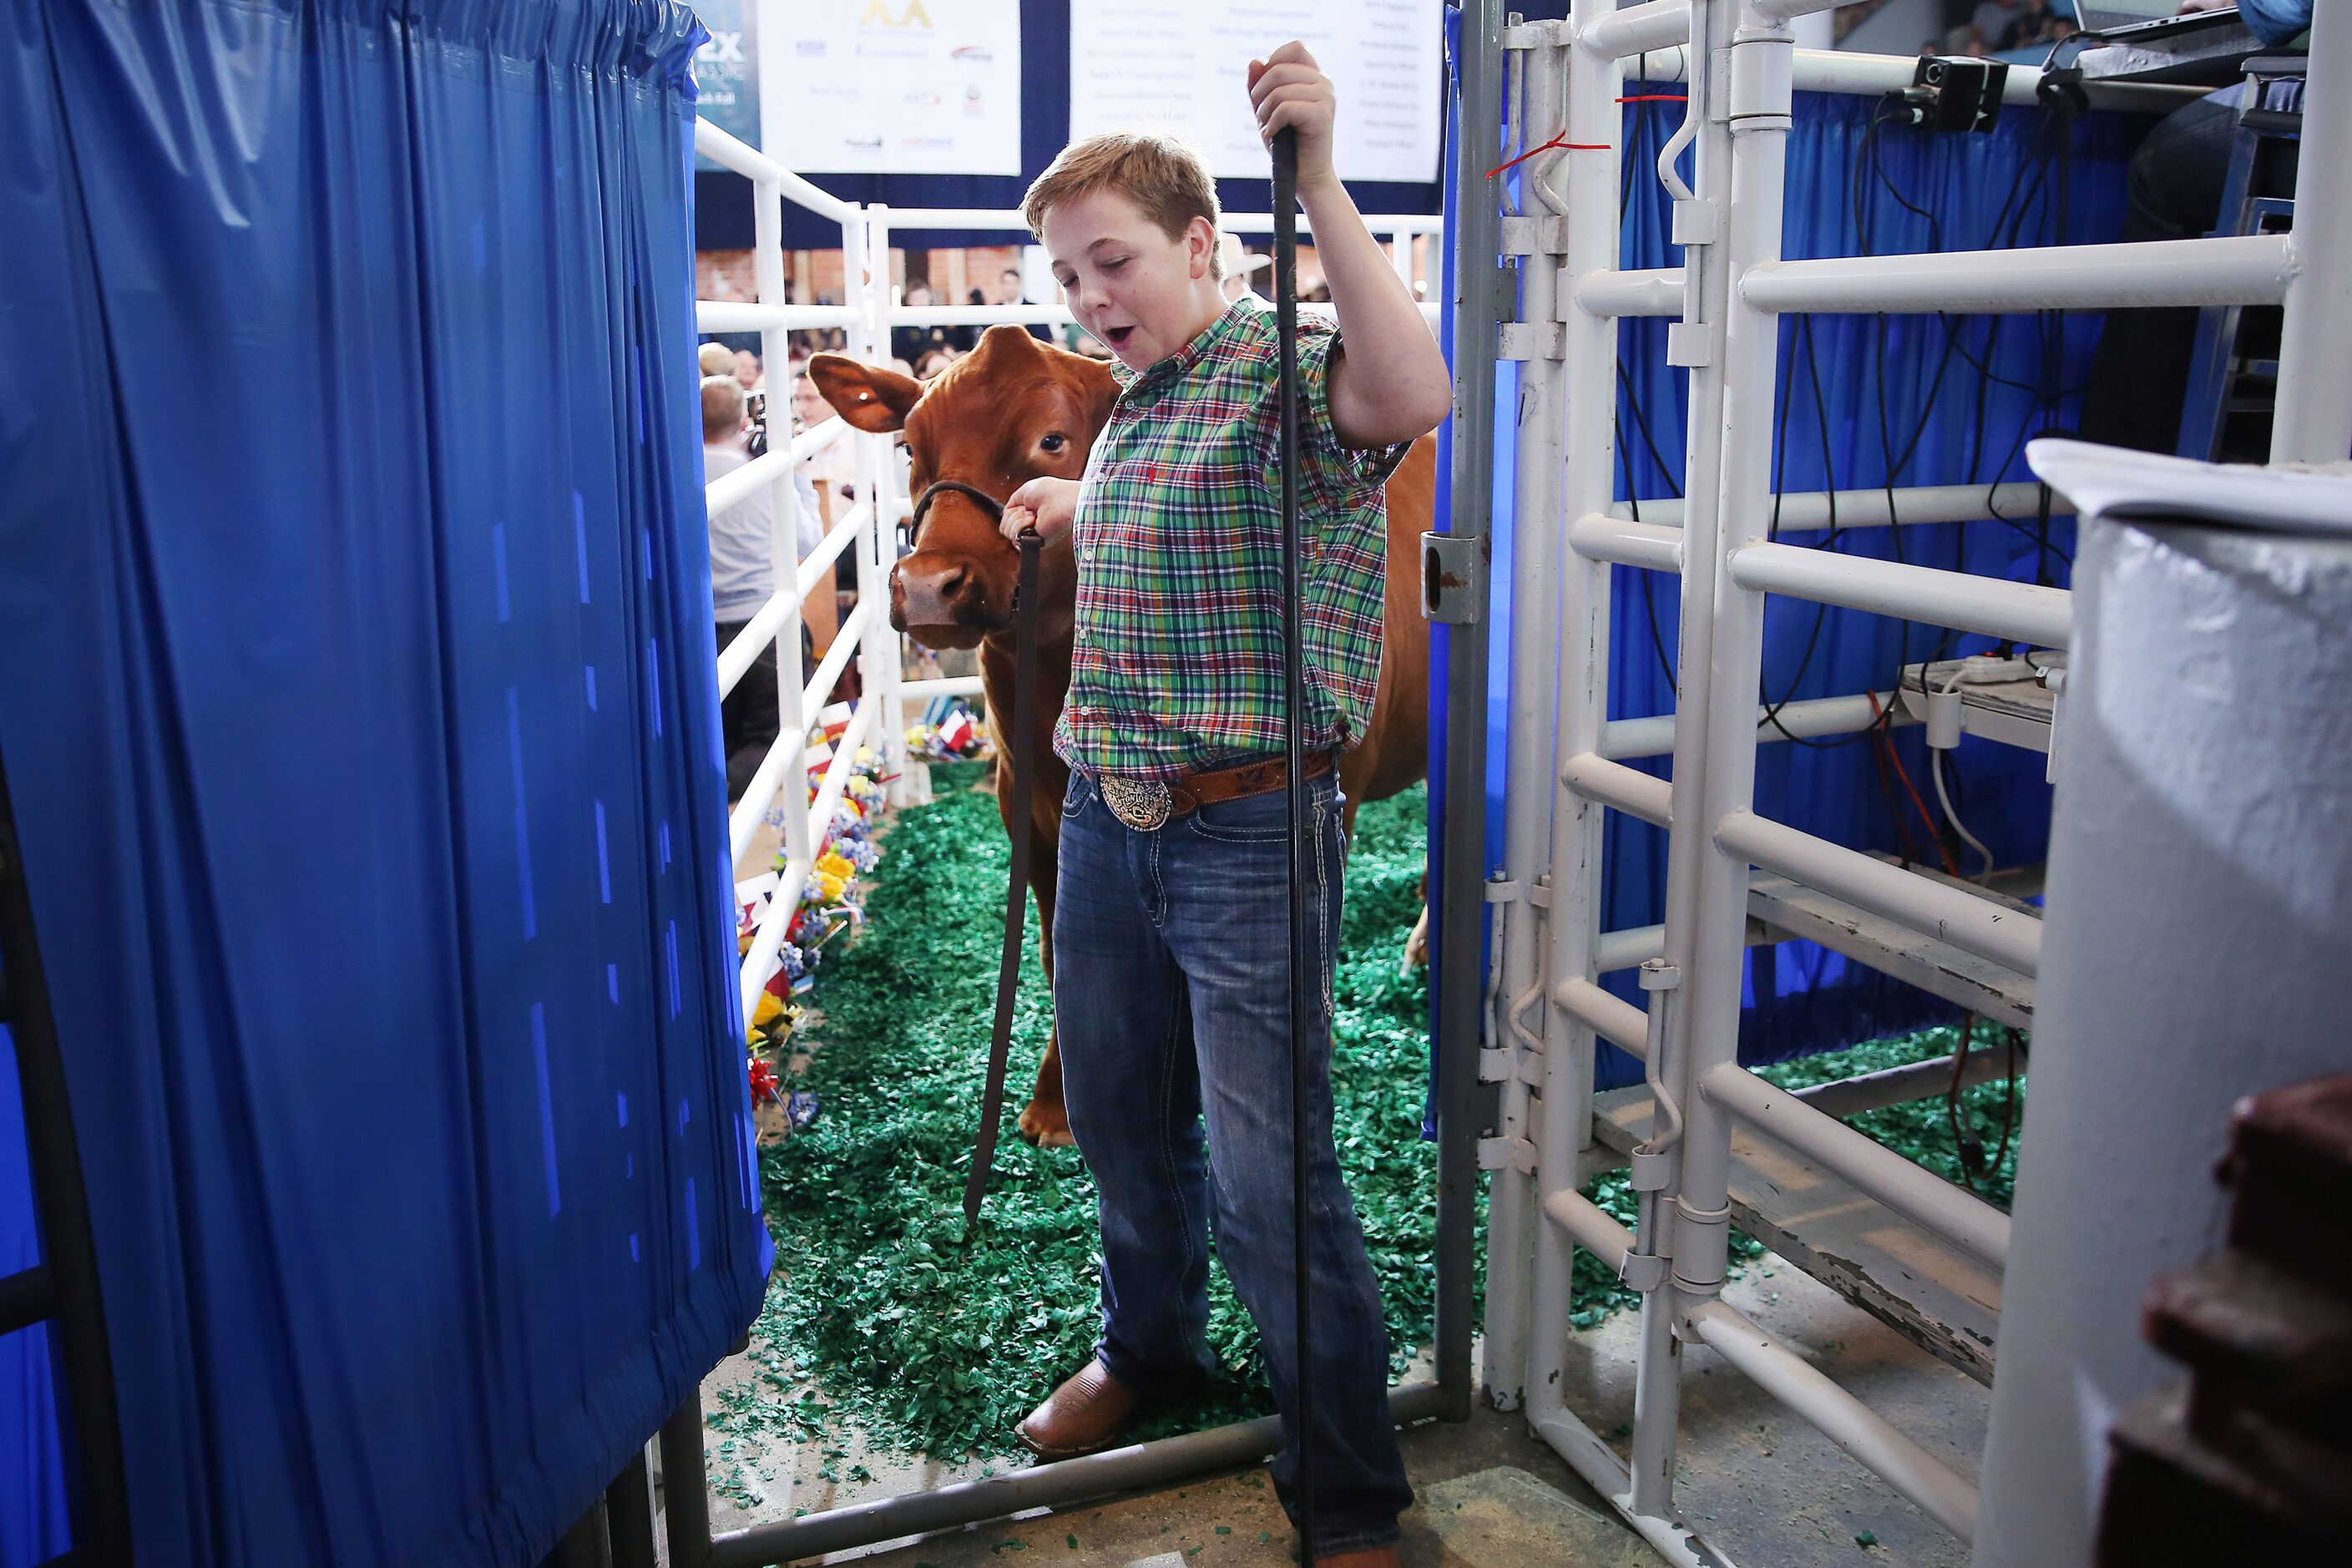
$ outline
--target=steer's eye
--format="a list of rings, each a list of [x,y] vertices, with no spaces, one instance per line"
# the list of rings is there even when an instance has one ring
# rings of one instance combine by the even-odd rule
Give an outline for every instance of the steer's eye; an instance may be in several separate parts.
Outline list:
[[[1066,437],[1059,433],[1053,433],[1043,437],[1040,445],[1046,453],[1059,453],[1066,447]]]

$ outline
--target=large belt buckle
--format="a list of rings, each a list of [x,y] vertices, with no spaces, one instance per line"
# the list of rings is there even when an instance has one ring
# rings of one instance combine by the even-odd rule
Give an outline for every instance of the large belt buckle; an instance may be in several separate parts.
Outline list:
[[[1139,781],[1104,774],[1097,781],[1100,795],[1114,815],[1130,829],[1145,832],[1156,830],[1165,824],[1171,813],[1171,795],[1167,784],[1158,780]]]

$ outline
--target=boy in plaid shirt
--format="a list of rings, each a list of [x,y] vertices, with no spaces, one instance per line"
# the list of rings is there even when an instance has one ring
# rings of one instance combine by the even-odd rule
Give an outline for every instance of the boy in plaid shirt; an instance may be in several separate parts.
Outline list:
[[[1417,308],[1332,171],[1333,88],[1296,41],[1251,65],[1247,81],[1262,135],[1297,128],[1298,189],[1339,322],[1302,320],[1299,342],[1309,814],[1320,999],[1310,1042],[1314,1429],[1298,1430],[1293,1271],[1277,343],[1273,311],[1255,297],[1223,298],[1214,184],[1195,155],[1165,137],[1112,134],[1069,146],[1030,189],[1024,207],[1080,323],[1116,355],[1122,392],[1078,481],[1035,479],[1013,493],[1003,526],[1073,538],[1078,577],[1072,680],[1054,745],[1073,770],[1060,832],[1055,997],[1070,1123],[1097,1184],[1104,1259],[1102,1332],[1097,1356],[1020,1425],[1022,1441],[1048,1458],[1104,1447],[1146,1403],[1179,1394],[1214,1364],[1206,1345],[1208,1235],[1261,1333],[1284,1426],[1275,1484],[1288,1507],[1302,1444],[1315,1451],[1318,1561],[1355,1568],[1394,1563],[1398,1514],[1412,1500],[1386,1405],[1388,1344],[1380,1294],[1333,1147],[1328,1067],[1331,984],[1345,847],[1333,759],[1364,731],[1379,672],[1385,564],[1385,481],[1411,443],[1449,411],[1450,374]]]

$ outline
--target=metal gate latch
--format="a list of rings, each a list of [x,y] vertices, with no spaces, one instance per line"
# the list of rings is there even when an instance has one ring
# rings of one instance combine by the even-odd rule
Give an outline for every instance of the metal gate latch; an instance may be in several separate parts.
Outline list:
[[[1425,532],[1422,536],[1422,609],[1425,619],[1446,624],[1474,624],[1485,619],[1486,597],[1486,537]]]

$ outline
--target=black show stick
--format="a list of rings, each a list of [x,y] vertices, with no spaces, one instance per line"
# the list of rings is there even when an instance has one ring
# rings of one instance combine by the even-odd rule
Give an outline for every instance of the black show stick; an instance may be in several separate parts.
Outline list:
[[[1315,1523],[1312,1361],[1310,1338],[1309,1142],[1310,1041],[1317,997],[1308,914],[1310,878],[1305,747],[1306,697],[1303,670],[1302,548],[1299,516],[1300,409],[1297,364],[1297,131],[1284,127],[1272,143],[1276,306],[1279,347],[1283,556],[1283,617],[1289,865],[1289,966],[1291,1035],[1293,1226],[1297,1363],[1295,1394],[1298,1454],[1297,1490],[1301,1568],[1313,1568]]]

